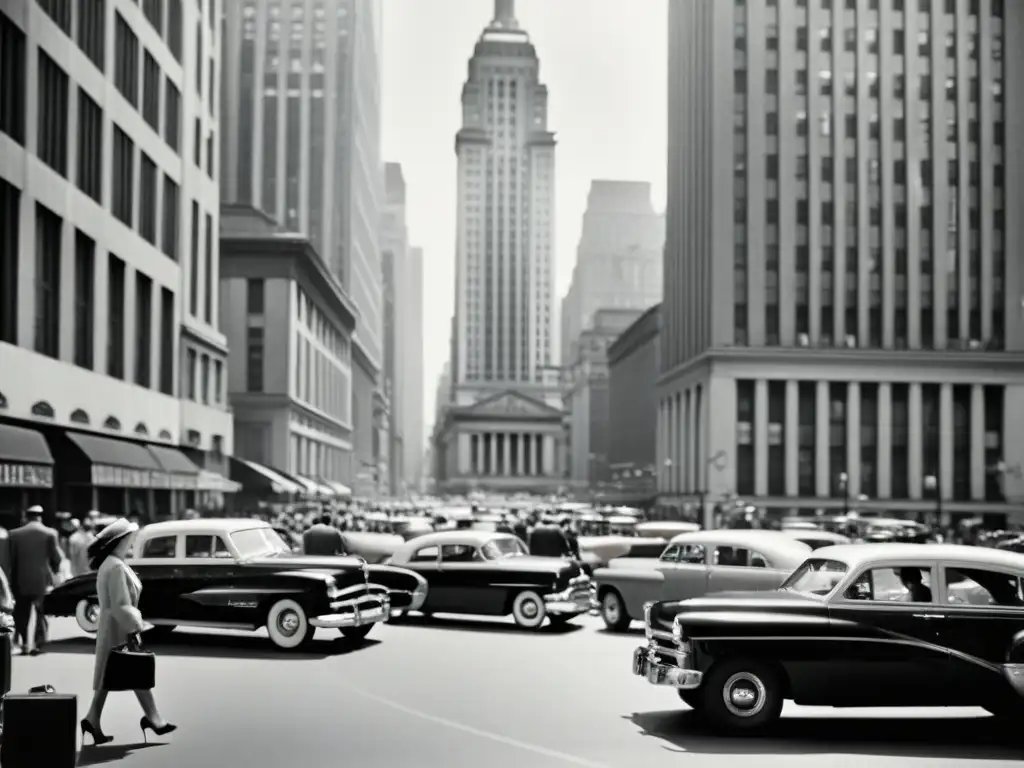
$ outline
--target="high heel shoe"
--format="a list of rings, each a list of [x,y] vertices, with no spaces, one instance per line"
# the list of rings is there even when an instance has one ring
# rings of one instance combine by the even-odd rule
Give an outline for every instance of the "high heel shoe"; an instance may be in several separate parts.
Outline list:
[[[155,735],[160,736],[170,733],[176,730],[178,726],[169,722],[165,722],[163,726],[157,727],[147,716],[140,719],[140,728],[142,729],[144,740],[148,744],[147,730],[151,730]]]
[[[82,732],[83,747],[85,744],[84,740],[87,733],[92,736],[93,741],[93,745],[100,745],[108,743],[113,740],[113,737],[105,735],[98,727],[93,725],[87,718],[80,721],[81,734]]]

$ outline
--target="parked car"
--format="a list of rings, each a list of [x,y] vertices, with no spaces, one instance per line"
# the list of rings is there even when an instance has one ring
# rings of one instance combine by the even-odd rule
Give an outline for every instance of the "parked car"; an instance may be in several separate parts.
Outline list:
[[[798,541],[805,543],[813,550],[819,549],[828,546],[834,546],[853,543],[849,537],[836,533],[815,528],[804,529],[798,528],[783,528],[782,532]]]
[[[744,530],[719,529],[680,534],[672,539],[658,558],[615,558],[609,565],[594,572],[601,615],[608,629],[617,632],[625,631],[632,621],[642,619],[644,604],[651,601],[685,599],[723,590],[746,589],[769,590],[777,588],[810,554],[810,547],[781,532],[756,529]]]
[[[531,556],[520,539],[513,535],[474,530],[458,530],[428,534],[406,543],[392,559],[394,565],[410,569],[426,579],[428,586],[427,598],[420,610],[427,614],[443,612],[495,616],[512,615],[516,623],[523,628],[538,628],[549,618],[552,624],[562,624],[591,609],[594,597],[591,580],[578,562],[567,559]]]
[[[650,683],[676,688],[682,700],[719,726],[736,731],[756,730],[778,719],[785,699],[804,705],[847,707],[902,706],[980,706],[996,714],[1024,714],[1024,555],[960,545],[890,543],[837,546],[817,550],[778,590],[767,592],[733,592],[696,599],[653,603],[646,608],[645,628],[648,644],[635,650],[632,670]]]
[[[635,532],[638,537],[670,539],[675,536],[684,533],[700,531],[701,527],[698,523],[681,521],[648,521],[636,523]]]
[[[139,607],[146,621],[164,633],[180,626],[208,626],[254,630],[265,626],[272,642],[281,649],[295,649],[311,638],[316,628],[338,629],[347,639],[363,639],[375,624],[387,620],[393,612],[420,608],[428,590],[424,579],[408,570],[369,563],[355,556],[327,557],[296,555],[267,522],[239,519],[204,519],[161,522],[146,526],[138,533],[130,563],[143,584]],[[98,619],[95,574],[85,574],[61,584],[47,595],[44,606],[47,615],[74,616],[84,632],[95,633]]]

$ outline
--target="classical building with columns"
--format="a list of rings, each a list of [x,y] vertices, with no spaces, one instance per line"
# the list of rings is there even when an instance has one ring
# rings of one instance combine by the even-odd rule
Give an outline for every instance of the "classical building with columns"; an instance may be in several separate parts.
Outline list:
[[[557,330],[554,321],[554,136],[547,127],[548,89],[539,81],[539,63],[534,46],[514,15],[514,0],[495,0],[493,17],[476,44],[462,94],[462,126],[454,142],[458,159],[458,184],[455,315],[453,324],[450,397],[434,433],[435,468],[439,492],[523,490],[548,493],[560,486],[565,454],[563,421],[555,362]]]
[[[734,496],[769,510],[867,508],[915,513],[941,510],[944,516],[1015,513],[1024,497],[1024,276],[1018,256],[1024,244],[1024,174],[1024,134],[1008,129],[1024,118],[1024,3],[991,0],[969,3],[922,2],[901,4],[781,3],[729,1],[670,5],[668,185],[658,433],[659,485],[663,505],[707,513],[715,501]]]

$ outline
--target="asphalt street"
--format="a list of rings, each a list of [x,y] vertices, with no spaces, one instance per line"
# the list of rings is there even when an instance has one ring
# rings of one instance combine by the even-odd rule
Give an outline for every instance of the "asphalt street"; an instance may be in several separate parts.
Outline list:
[[[151,648],[159,655],[157,699],[163,711],[180,729],[145,746],[138,725],[140,711],[132,694],[111,694],[102,725],[115,742],[81,750],[79,766],[115,763],[133,768],[221,767],[281,768],[330,766],[540,768],[730,767],[756,756],[758,768],[813,766],[876,768],[882,766],[1016,766],[1024,756],[1024,736],[1007,732],[981,710],[837,710],[788,706],[781,724],[768,738],[722,738],[708,733],[670,690],[656,689],[630,674],[631,651],[643,641],[640,633],[618,636],[605,633],[597,619],[586,617],[568,631],[519,632],[509,620],[485,621],[440,617],[376,627],[362,647],[351,649],[321,629],[307,653],[285,654],[272,650],[265,635],[182,629]],[[56,620],[49,654],[13,659],[13,691],[44,684],[79,696],[80,718],[90,704],[92,670],[91,641],[69,620]]]

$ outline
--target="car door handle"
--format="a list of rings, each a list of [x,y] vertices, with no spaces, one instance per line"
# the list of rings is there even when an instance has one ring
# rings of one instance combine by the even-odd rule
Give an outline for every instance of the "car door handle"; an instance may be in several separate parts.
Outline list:
[[[913,614],[913,617],[918,618],[930,620],[935,619],[943,619],[946,617],[941,614]]]

